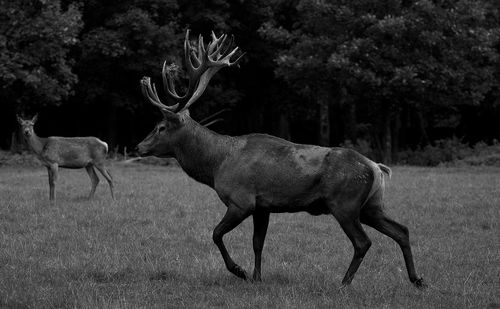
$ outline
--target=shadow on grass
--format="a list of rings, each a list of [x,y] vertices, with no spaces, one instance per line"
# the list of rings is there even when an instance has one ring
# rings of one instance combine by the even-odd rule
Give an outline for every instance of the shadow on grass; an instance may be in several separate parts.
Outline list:
[[[160,272],[153,273],[149,275],[149,280],[152,281],[165,281],[174,282],[185,281],[185,277],[183,275],[176,272],[170,271],[158,271]]]
[[[107,272],[98,270],[94,270],[83,272],[77,271],[70,275],[73,280],[82,281],[88,280],[92,281],[96,283],[120,283],[133,282],[141,280],[140,276],[135,272],[129,268],[125,268],[115,272]]]
[[[100,199],[99,197],[95,196],[91,198],[88,197],[88,195],[81,195],[79,196],[69,197],[68,200],[75,203],[83,203],[95,201],[99,201]]]
[[[205,276],[197,278],[197,283],[209,287],[225,287],[229,286],[232,287],[236,285],[245,284],[252,286],[265,288],[269,286],[287,286],[296,285],[298,282],[291,276],[287,276],[286,274],[275,272],[267,274],[262,274],[262,281],[244,280],[235,276],[228,272],[223,271],[216,274],[212,276]],[[247,273],[251,276],[251,272]]]
[[[202,275],[195,277],[190,277],[178,272],[169,270],[162,270],[154,273],[150,273],[148,277],[150,281],[160,281],[174,283],[192,281],[196,281],[196,284],[208,287],[220,287],[233,286],[236,284],[246,284],[258,286],[278,285],[283,286],[293,285],[298,283],[290,277],[280,273],[273,273],[265,276],[262,282],[255,282],[251,280],[247,281],[241,279],[227,272],[223,272],[212,275]]]
[[[297,283],[294,277],[291,275],[284,272],[272,272],[268,274],[262,274],[262,282],[267,284],[280,285],[284,286],[288,285],[292,285]]]

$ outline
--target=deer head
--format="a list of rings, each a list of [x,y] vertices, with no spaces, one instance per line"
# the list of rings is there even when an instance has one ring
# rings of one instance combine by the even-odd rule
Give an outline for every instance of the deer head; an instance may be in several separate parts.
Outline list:
[[[225,34],[218,37],[212,32],[211,41],[205,46],[202,35],[198,37],[198,42],[192,45],[189,39],[189,31],[187,29],[184,44],[184,62],[188,80],[187,91],[180,96],[175,86],[175,81],[178,69],[175,63],[168,66],[164,61],[162,73],[163,86],[169,105],[163,104],[159,98],[154,83],[152,84],[149,77],[143,77],[141,81],[141,87],[143,94],[151,103],[159,108],[163,115],[163,120],[158,123],[155,128],[137,147],[140,155],[153,155],[161,157],[173,155],[172,145],[176,142],[186,128],[186,124],[194,120],[190,118],[188,109],[203,93],[212,77],[222,68],[232,66],[238,63],[244,54],[243,52],[234,62],[230,60],[238,52],[238,47],[233,48],[234,38]]]
[[[22,119],[18,114],[17,116],[17,120],[21,127],[22,132],[25,137],[28,138],[34,135],[35,135],[34,130],[34,126],[37,120],[37,117],[39,116],[35,115],[32,119],[26,119],[28,120]]]

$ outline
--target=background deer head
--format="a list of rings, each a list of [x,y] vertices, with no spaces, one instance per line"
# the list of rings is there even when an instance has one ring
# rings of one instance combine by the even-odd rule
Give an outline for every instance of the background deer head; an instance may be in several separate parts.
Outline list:
[[[28,138],[35,135],[34,130],[34,126],[37,120],[38,116],[39,115],[35,115],[32,119],[22,119],[18,114],[17,116],[17,120],[21,127],[22,132],[25,137]]]

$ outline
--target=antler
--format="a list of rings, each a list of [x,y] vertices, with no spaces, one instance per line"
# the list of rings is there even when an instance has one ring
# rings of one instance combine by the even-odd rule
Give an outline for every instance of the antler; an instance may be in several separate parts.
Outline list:
[[[188,86],[186,92],[182,96],[178,94],[175,85],[176,74],[178,70],[176,63],[168,66],[164,61],[162,72],[162,77],[164,89],[168,99],[173,104],[169,105],[163,104],[159,98],[154,84],[151,84],[150,77],[143,77],[141,83],[143,95],[153,104],[157,106],[162,110],[177,113],[187,109],[202,95],[210,80],[217,71],[226,66],[231,66],[237,64],[241,59],[245,53],[242,53],[236,60],[230,61],[238,50],[238,46],[232,49],[234,41],[233,35],[227,41],[228,37],[225,33],[218,37],[212,32],[212,41],[205,46],[203,42],[203,38],[200,34],[195,48],[192,46],[189,40],[189,31],[187,29],[184,44],[184,60],[188,77]]]

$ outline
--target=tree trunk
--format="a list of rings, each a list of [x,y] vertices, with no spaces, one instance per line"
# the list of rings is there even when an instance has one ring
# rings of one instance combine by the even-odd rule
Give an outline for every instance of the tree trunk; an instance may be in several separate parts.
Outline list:
[[[28,149],[24,139],[22,135],[21,130],[17,129],[13,132],[12,131],[11,139],[10,152],[13,153],[21,153],[25,150]]]
[[[393,163],[392,162],[392,141],[391,124],[391,120],[390,113],[391,112],[387,111],[385,116],[384,123],[384,127],[383,158],[383,162],[387,164]]]
[[[401,125],[401,121],[400,112],[398,112],[395,117],[394,122],[394,127],[392,131],[392,158],[394,162],[398,162],[398,155],[400,147],[400,142],[399,144],[400,137]]]
[[[346,137],[354,144],[356,143],[357,137],[357,129],[356,110],[356,106],[352,101],[348,106],[347,118],[346,125]]]
[[[327,90],[319,90],[317,93],[317,100],[319,107],[318,111],[319,123],[319,139],[318,143],[322,146],[330,146],[330,120],[329,111],[330,99]]]
[[[428,136],[426,132],[426,123],[423,116],[422,111],[417,108],[416,111],[417,116],[417,120],[420,133],[419,144],[421,146],[425,146],[429,144],[429,141]]]
[[[108,112],[106,126],[106,141],[108,144],[110,152],[115,149],[115,146],[117,146],[117,130],[116,132],[117,124],[117,109],[111,102],[108,107]]]
[[[291,139],[290,133],[290,129],[289,122],[287,115],[283,113],[280,113],[279,120],[279,126],[278,131],[279,137],[289,140]]]

